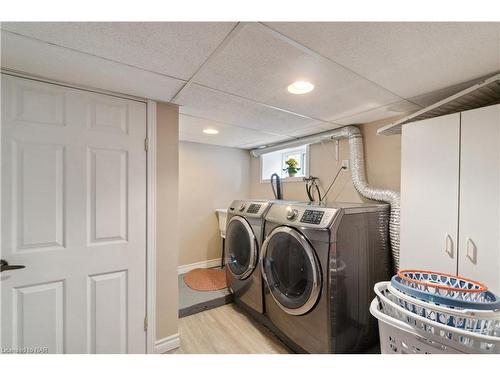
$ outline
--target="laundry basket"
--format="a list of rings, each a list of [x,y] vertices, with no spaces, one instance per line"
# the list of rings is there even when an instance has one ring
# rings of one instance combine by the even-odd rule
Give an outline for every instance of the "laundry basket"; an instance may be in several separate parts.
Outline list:
[[[474,293],[464,292],[454,295],[442,295],[438,293],[421,290],[420,288],[406,285],[398,275],[392,276],[391,283],[392,287],[405,294],[423,301],[429,302],[452,308],[482,310],[500,310],[500,299],[494,294],[489,291],[473,292]]]
[[[383,312],[381,304],[376,297],[371,303],[370,307],[370,311],[373,316],[378,319],[381,354],[463,354],[465,353],[434,341],[421,334],[413,327],[387,315]]]
[[[381,282],[376,284],[374,288],[377,297],[372,301],[370,312],[378,319],[381,346],[381,350],[383,354],[398,353],[440,353],[444,354],[471,353],[480,354],[491,353],[500,354],[500,337],[493,336],[469,331],[431,320],[407,310],[399,304],[397,298],[388,290],[389,282]]]
[[[500,308],[500,303],[494,294],[488,291],[486,286],[476,281],[454,275],[432,271],[418,270],[400,270],[391,280],[392,285],[406,294],[426,300],[442,304],[444,303],[451,307],[483,309],[493,309]]]
[[[500,337],[500,311],[451,308],[444,305],[440,305],[422,300],[416,298],[403,293],[389,283],[387,286],[389,291],[394,297],[395,301],[403,308],[418,315],[441,324],[462,329],[470,332],[474,332],[490,336],[495,336]]]

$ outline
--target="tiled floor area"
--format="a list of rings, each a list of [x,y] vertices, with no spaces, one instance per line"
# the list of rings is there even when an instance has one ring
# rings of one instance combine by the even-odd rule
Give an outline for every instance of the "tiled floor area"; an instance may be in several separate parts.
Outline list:
[[[179,275],[178,279],[179,291],[179,316],[180,318],[184,317],[227,304],[232,302],[232,295],[227,288],[225,289],[213,291],[197,291],[190,288],[186,285],[183,279],[183,275]]]
[[[270,331],[247,316],[235,304],[229,304],[180,319],[179,328],[181,343],[181,348],[168,353],[175,354],[271,354],[290,353],[289,349],[276,338]]]

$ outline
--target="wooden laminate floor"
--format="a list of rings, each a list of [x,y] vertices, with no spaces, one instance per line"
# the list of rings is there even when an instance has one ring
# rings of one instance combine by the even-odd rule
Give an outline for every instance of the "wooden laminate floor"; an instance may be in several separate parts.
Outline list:
[[[173,354],[267,354],[290,353],[287,347],[283,344],[267,329],[251,319],[232,303],[220,307],[185,317],[180,319],[179,328],[181,344],[180,348],[171,352]]]

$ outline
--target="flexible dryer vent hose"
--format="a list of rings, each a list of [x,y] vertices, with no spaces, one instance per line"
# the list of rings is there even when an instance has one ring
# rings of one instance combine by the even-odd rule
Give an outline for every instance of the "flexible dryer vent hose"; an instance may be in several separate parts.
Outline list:
[[[388,203],[390,204],[389,232],[393,266],[397,272],[399,268],[400,238],[400,196],[399,192],[390,190],[373,188],[368,185],[366,177],[362,135],[358,127],[354,126],[346,126],[338,129],[332,136],[332,139],[348,139],[350,154],[350,162],[353,185],[360,195],[368,199]]]

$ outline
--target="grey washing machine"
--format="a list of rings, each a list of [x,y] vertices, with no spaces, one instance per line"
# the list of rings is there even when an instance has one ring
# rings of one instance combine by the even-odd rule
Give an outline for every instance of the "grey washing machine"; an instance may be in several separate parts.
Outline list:
[[[388,243],[388,228],[389,206],[381,204],[362,204],[342,203],[326,206],[315,204],[290,204],[275,202],[266,214],[265,231],[265,240],[262,246],[260,265],[265,284],[265,296],[266,315],[274,331],[296,351],[314,353],[349,353],[362,352],[376,345],[378,336],[376,323],[369,313],[369,306],[373,296],[373,284],[390,277],[390,257]]]
[[[260,267],[258,267],[259,257],[259,253],[263,239],[264,217],[271,205],[270,201],[264,200],[234,200],[228,209],[227,223],[226,228],[225,251],[226,277],[229,289],[233,292],[235,303],[242,303],[247,307],[260,314],[264,312],[263,301],[263,286]]]

